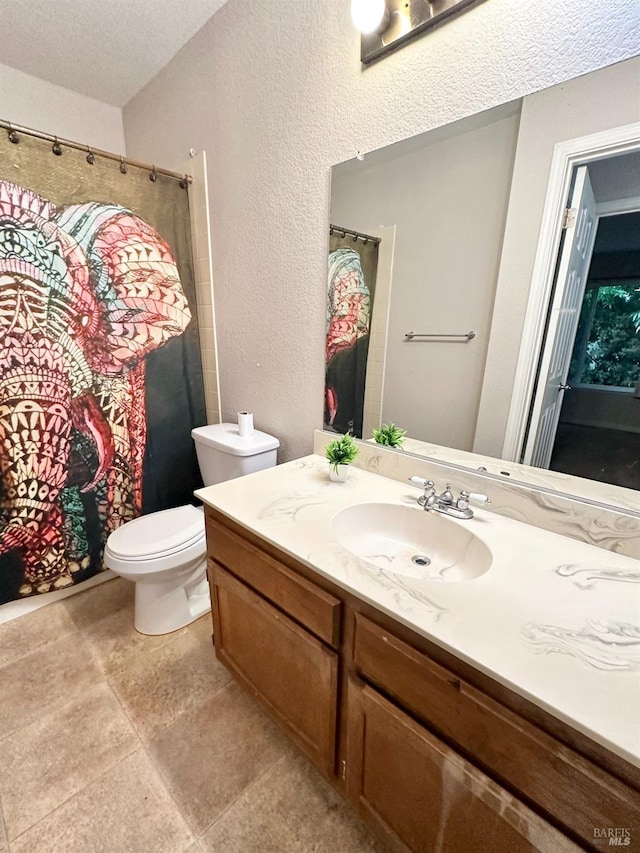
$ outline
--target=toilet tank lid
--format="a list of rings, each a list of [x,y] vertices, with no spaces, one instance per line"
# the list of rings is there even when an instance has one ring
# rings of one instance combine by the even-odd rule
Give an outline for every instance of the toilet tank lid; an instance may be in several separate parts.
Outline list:
[[[239,436],[238,425],[231,423],[220,423],[194,428],[191,433],[193,439],[214,448],[234,456],[250,456],[277,449],[280,443],[276,438],[266,433],[256,430],[250,436]]]

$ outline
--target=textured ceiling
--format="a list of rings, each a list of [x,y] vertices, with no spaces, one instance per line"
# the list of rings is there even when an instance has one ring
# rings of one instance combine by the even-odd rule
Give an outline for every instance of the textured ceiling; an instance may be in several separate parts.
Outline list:
[[[100,3],[78,0],[0,0],[0,28],[3,44],[0,61],[19,70],[121,108],[159,71],[227,0],[104,0]]]

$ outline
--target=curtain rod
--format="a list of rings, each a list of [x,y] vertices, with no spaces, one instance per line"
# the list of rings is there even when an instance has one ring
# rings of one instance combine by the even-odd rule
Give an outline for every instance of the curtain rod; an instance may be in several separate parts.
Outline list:
[[[363,240],[366,243],[370,241],[377,245],[381,242],[381,238],[372,236],[339,226],[337,226],[330,224],[329,228],[331,236],[334,232],[340,232],[344,238],[347,234],[353,237],[354,242],[359,238]]]
[[[53,153],[62,154],[62,147],[72,148],[87,153],[88,163],[93,164],[88,156],[98,156],[120,163],[120,170],[126,173],[126,166],[133,166],[148,171],[153,175],[159,174],[184,181],[184,188],[192,182],[192,177],[135,160],[100,149],[87,144],[83,144],[0,119],[0,128],[7,129],[9,140],[13,143],[19,142],[18,133],[46,141],[51,142],[54,146],[58,146],[59,150]]]

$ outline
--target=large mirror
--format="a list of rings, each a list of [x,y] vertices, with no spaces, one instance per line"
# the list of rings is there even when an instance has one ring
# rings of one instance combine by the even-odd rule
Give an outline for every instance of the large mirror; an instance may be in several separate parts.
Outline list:
[[[332,169],[330,260],[327,321],[328,363],[324,429],[354,432],[368,438],[373,427],[392,421],[408,431],[404,450],[637,510],[640,472],[640,148],[628,127],[640,120],[640,58],[634,58],[336,166]],[[565,194],[558,204],[573,209],[566,223],[550,217],[558,145],[587,139],[595,149],[565,157],[564,183],[556,177],[555,195]],[[544,247],[548,253],[544,293]]]

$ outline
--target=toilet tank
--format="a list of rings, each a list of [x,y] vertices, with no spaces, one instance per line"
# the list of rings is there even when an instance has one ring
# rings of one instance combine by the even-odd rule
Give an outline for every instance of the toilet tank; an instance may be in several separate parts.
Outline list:
[[[250,436],[239,436],[238,424],[223,423],[194,428],[191,433],[195,443],[198,462],[204,485],[208,486],[264,469],[275,466],[279,440],[269,434],[256,430]]]

